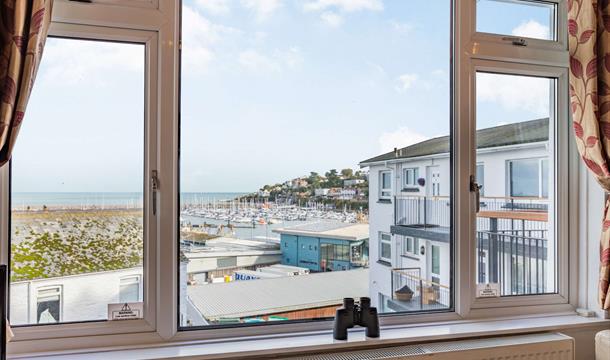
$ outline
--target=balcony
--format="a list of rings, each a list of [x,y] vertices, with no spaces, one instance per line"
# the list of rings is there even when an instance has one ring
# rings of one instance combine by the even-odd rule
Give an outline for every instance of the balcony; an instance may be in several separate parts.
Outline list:
[[[549,248],[548,233],[548,215],[549,203],[548,199],[534,198],[516,198],[482,197],[480,210],[477,215],[476,250],[477,282],[482,283],[501,283],[501,295],[518,295],[546,293],[552,286],[547,276],[550,266],[549,261],[554,261],[554,248]],[[449,197],[396,196],[394,201],[395,211],[394,225],[391,229],[392,234],[398,237],[399,241],[409,237],[449,244],[451,210]],[[403,274],[399,283],[405,282],[409,283],[413,277],[420,277],[409,270],[409,277]],[[407,270],[399,268],[400,272],[392,271],[392,281],[396,283],[398,274]],[[411,301],[409,306],[419,306],[424,309],[422,301],[418,304]],[[414,300],[419,296],[415,291]]]
[[[451,295],[449,287],[422,278],[420,268],[393,268],[391,274],[391,278],[392,294],[391,299],[386,299],[384,306],[386,310],[398,312],[446,309],[450,306]]]

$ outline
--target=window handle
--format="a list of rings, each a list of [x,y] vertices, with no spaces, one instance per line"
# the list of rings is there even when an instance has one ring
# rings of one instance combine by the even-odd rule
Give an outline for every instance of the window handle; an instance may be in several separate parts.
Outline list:
[[[159,185],[158,172],[157,170],[152,170],[151,175],[151,183],[152,199],[153,215],[156,215],[157,209],[157,193],[159,189]]]
[[[517,37],[503,37],[502,40],[505,41],[510,41],[513,45],[518,46],[528,46],[527,40],[525,38]]]
[[[475,204],[476,212],[477,214],[480,210],[480,190],[482,187],[482,185],[479,185],[476,181],[475,175],[471,175],[470,178],[470,191],[475,193]]]

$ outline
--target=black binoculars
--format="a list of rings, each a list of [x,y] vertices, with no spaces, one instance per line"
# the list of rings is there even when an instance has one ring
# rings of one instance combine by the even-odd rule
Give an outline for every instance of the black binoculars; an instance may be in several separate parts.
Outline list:
[[[343,303],[343,307],[337,309],[334,322],[333,337],[337,340],[347,340],[348,328],[352,328],[356,325],[365,327],[365,334],[367,337],[378,338],[380,333],[377,309],[370,306],[370,298],[366,297],[362,297],[359,304],[355,304],[354,298],[344,298]]]

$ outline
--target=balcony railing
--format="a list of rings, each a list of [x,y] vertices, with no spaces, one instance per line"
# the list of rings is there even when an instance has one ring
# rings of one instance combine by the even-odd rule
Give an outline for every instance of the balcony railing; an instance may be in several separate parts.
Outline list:
[[[425,310],[444,309],[449,307],[451,294],[449,287],[421,278],[421,269],[417,268],[394,268],[391,273],[392,279],[391,278],[392,293],[391,302],[388,306],[392,307],[394,311],[418,311]]]

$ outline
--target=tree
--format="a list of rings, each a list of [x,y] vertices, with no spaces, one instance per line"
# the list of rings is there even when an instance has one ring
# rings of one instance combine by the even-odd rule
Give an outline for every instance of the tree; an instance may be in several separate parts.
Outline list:
[[[352,177],[354,173],[353,174],[353,170],[349,168],[345,168],[347,169],[342,169],[341,172],[342,176],[346,179],[348,179]]]
[[[320,188],[321,184],[321,176],[316,172],[310,172],[310,174],[307,179],[308,182],[312,188]]]
[[[331,170],[325,173],[327,180],[326,182],[328,187],[341,187],[342,185],[342,181],[340,177],[339,178],[338,173],[336,169],[331,169]]]

